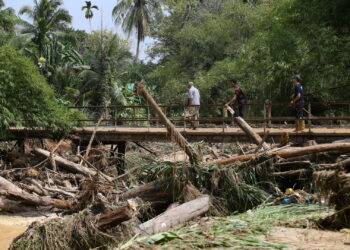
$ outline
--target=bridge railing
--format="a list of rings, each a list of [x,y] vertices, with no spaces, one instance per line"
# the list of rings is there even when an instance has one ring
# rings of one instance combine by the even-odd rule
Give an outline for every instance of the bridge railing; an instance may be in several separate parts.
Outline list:
[[[102,110],[106,110],[102,121],[104,125],[113,126],[160,126],[160,121],[153,109],[147,105],[112,105],[107,107],[101,106],[73,106],[69,108],[81,110],[86,115],[86,119],[78,120],[86,125],[93,125],[98,121]],[[288,103],[248,103],[250,104],[239,104],[245,106],[246,114],[244,119],[249,122],[262,124],[268,127],[274,124],[283,124],[297,120],[293,115],[293,106]],[[314,124],[329,124],[329,122],[341,122],[348,124],[350,120],[350,102],[346,101],[342,102],[306,102],[304,105],[304,116],[309,128]],[[200,115],[198,120],[201,125],[225,125],[233,122],[233,117],[226,116],[225,106],[222,104],[204,104],[200,106]],[[189,126],[185,123],[190,120],[184,118],[183,113],[187,107],[183,105],[160,105],[163,111],[172,122],[179,126]],[[259,116],[251,116],[249,110],[250,108],[255,110],[255,113],[259,113]],[[281,116],[281,113],[286,113],[290,116]]]

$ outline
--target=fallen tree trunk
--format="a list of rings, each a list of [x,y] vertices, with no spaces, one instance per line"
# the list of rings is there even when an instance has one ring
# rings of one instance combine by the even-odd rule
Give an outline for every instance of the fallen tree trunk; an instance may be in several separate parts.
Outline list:
[[[7,197],[12,197],[23,200],[24,202],[25,203],[38,206],[53,206],[57,208],[73,210],[75,209],[75,203],[74,201],[70,201],[53,199],[50,197],[44,196],[44,197],[31,194],[23,190],[15,185],[11,182],[2,177],[0,177],[0,186],[1,194],[6,196]]]
[[[139,225],[135,230],[136,234],[141,235],[151,235],[160,232],[166,231],[171,228],[191,220],[199,216],[204,214],[209,211],[210,203],[209,196],[205,195],[189,202],[183,204],[174,208],[168,210],[156,217],[144,223]]]
[[[235,117],[234,120],[237,125],[253,140],[255,144],[260,145],[265,149],[263,150],[270,150],[270,146],[265,142],[263,140],[257,133],[255,133],[251,127],[243,118],[239,117]]]
[[[172,198],[172,194],[171,190],[172,188],[172,184],[168,182],[164,181],[156,181],[137,187],[133,188],[122,194],[120,197],[123,200],[127,200],[129,199],[138,197],[144,200],[152,203],[157,202],[166,203],[171,202]]]
[[[279,151],[269,152],[264,153],[270,156],[279,156],[286,159],[295,157],[300,156],[318,153],[329,152],[333,151],[350,152],[350,143],[341,143],[335,144],[332,143],[328,144],[322,144],[305,147],[294,149],[287,149]],[[248,160],[254,157],[261,155],[262,154],[249,154],[245,155],[242,155],[225,159],[209,162],[209,164],[216,164],[220,165],[229,164],[236,161],[243,161]]]
[[[97,224],[97,227],[102,230],[104,230],[115,227],[123,222],[131,219],[132,217],[129,206],[125,206],[112,211],[107,212],[101,215],[100,214],[99,220]]]
[[[55,156],[54,159],[56,162],[58,164],[68,170],[73,172],[82,174],[86,176],[94,176],[97,174],[97,171],[88,168],[81,165],[67,160],[59,156]],[[37,154],[42,155],[46,157],[50,157],[50,152],[39,148],[35,148],[34,150]],[[102,173],[98,173],[100,175],[104,178],[111,182],[115,179]]]
[[[191,163],[192,164],[197,166],[201,160],[201,159],[199,155],[191,146],[178,130],[177,132],[175,127],[172,123],[166,116],[157,104],[153,98],[147,91],[144,86],[143,82],[138,82],[135,87],[135,91],[137,95],[143,96],[144,98],[147,102],[155,111],[166,128],[172,140],[174,140],[185,152],[188,156]]]
[[[8,199],[0,198],[0,210],[3,211],[14,213],[25,212],[27,212],[35,210],[35,208],[33,207],[26,206],[17,201],[9,200]]]

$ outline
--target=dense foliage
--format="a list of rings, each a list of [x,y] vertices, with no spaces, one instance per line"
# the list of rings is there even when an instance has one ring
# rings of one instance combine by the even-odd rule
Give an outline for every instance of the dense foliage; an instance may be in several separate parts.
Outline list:
[[[25,58],[13,49],[7,46],[0,47],[0,101],[0,112],[1,116],[0,123],[1,130],[11,126],[21,126],[46,128],[54,132],[59,130],[63,130],[74,124],[74,120],[79,118],[78,114],[63,107],[55,97],[54,92],[46,82],[44,77],[40,75],[38,69],[30,60]]]
[[[193,80],[201,92],[202,104],[226,103],[233,93],[228,80],[236,77],[251,103],[278,102],[288,103],[293,91],[290,77],[295,74],[301,74],[308,101],[336,101],[349,99],[350,57],[350,2],[346,0],[235,0],[168,0],[156,1],[150,0],[116,1],[115,8],[109,15],[129,34],[135,32],[138,46],[147,35],[155,41],[147,51],[152,63],[135,59],[130,51],[129,43],[113,32],[104,30],[88,32],[71,28],[71,15],[63,7],[62,0],[39,0],[21,9],[20,14],[26,14],[31,22],[24,21],[0,0],[0,46],[5,44],[20,51],[36,65],[40,73],[54,90],[54,96],[67,105],[104,105],[108,99],[114,104],[142,104],[142,99],[135,97],[132,92],[132,83],[143,79],[159,103],[166,104],[183,104],[186,98],[185,82]],[[82,10],[90,22],[95,21],[93,13],[99,11],[98,6],[87,0]],[[251,115],[261,114],[262,108],[258,106],[249,110]],[[273,111],[279,115],[289,112],[287,108]],[[8,78],[15,77],[10,72],[6,72]],[[344,110],[334,108],[334,112],[343,112]],[[219,108],[216,115],[221,115]]]
[[[290,77],[295,74],[301,74],[307,95],[309,100],[349,100],[349,91],[343,91],[349,88],[350,45],[349,34],[349,24],[350,2],[345,0],[329,1],[325,0],[317,1],[294,0],[262,1],[192,1],[192,5],[181,2],[177,5],[170,5],[170,14],[155,30],[153,35],[157,40],[157,44],[153,47],[151,55],[160,59],[158,66],[149,76],[159,87],[159,93],[162,97],[163,102],[172,103],[181,101],[178,94],[186,91],[181,83],[192,79],[201,90],[203,103],[225,103],[233,92],[229,88],[228,79],[237,78],[241,86],[248,94],[249,102],[255,102],[262,103],[266,101],[287,103],[290,99],[293,91]]]

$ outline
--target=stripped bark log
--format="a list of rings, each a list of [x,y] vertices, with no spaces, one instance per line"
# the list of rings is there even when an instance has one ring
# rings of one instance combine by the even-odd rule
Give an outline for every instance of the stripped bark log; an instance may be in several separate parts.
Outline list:
[[[344,152],[350,152],[350,143],[341,143],[335,144],[332,143],[328,144],[323,144],[315,145],[307,147],[292,149],[281,150],[281,151],[268,152],[264,153],[270,156],[279,156],[286,159],[289,158],[306,155],[318,153],[337,151]],[[209,164],[216,164],[221,165],[228,164],[232,163],[236,161],[243,161],[248,160],[257,156],[262,155],[260,154],[249,154],[247,155],[242,155],[235,157],[209,162]]]
[[[76,198],[76,195],[64,190],[57,188],[44,187],[44,189],[51,192],[58,193],[74,198]]]
[[[143,96],[149,105],[155,110],[158,115],[160,119],[164,124],[167,130],[171,137],[185,152],[188,156],[192,165],[196,165],[197,166],[201,160],[200,157],[195,150],[191,147],[187,141],[182,135],[181,133],[177,131],[175,127],[172,123],[166,116],[149,93],[147,91],[144,87],[144,86],[143,82],[138,82],[135,87],[135,91],[137,95]]]
[[[259,145],[261,144],[265,151],[266,150],[270,150],[270,146],[265,142],[263,142],[263,139],[256,133],[255,133],[251,127],[243,118],[239,117],[235,117],[234,120],[237,125],[253,140],[255,144]]]
[[[30,182],[39,189],[40,189],[43,195],[45,196],[49,196],[49,193],[44,189],[40,183],[37,183],[39,182],[33,179],[30,179]]]
[[[174,208],[168,210],[156,217],[144,223],[139,225],[135,230],[136,234],[141,235],[151,235],[160,232],[166,231],[171,228],[178,225],[182,224],[204,214],[209,211],[210,203],[209,195],[205,195],[189,202],[183,204]]]
[[[71,162],[59,156],[55,156],[55,160],[57,164],[63,167],[68,170],[73,172],[82,174],[86,176],[93,176],[97,174],[97,171],[93,170],[73,162]],[[50,152],[39,148],[35,148],[34,150],[37,154],[42,155],[46,157],[50,157]],[[103,176],[103,178],[107,179],[108,181],[112,181],[115,179],[111,177],[103,174],[104,173],[99,173],[99,175]]]
[[[4,195],[9,198],[12,197],[23,200],[23,202],[29,204],[39,206],[55,206],[53,207],[59,208],[73,210],[75,209],[76,205],[75,201],[51,199],[53,198],[45,196],[44,197],[31,194],[23,190],[15,185],[11,182],[2,177],[0,177],[0,186],[1,194]]]

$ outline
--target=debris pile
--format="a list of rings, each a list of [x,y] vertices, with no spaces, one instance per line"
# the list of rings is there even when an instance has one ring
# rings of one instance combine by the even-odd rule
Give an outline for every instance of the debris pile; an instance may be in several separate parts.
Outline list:
[[[56,219],[40,224],[34,224],[22,235],[15,240],[11,248],[38,249],[44,248],[57,249],[85,249],[120,245],[126,242],[134,236],[157,234],[203,215],[225,216],[237,212],[244,212],[262,204],[299,203],[305,204],[321,202],[322,199],[316,195],[317,187],[330,196],[330,205],[334,204],[337,213],[328,220],[337,227],[349,226],[349,209],[350,201],[347,195],[350,187],[350,178],[348,174],[350,142],[338,142],[327,144],[320,144],[310,142],[302,148],[285,141],[279,145],[265,143],[266,137],[260,138],[241,117],[234,120],[256,145],[249,147],[249,151],[232,152],[231,156],[224,158],[214,150],[208,149],[213,157],[204,163],[199,145],[191,145],[174,127],[142,85],[137,85],[137,93],[143,96],[156,111],[168,129],[169,136],[187,155],[189,162],[167,162],[154,160],[151,164],[138,163],[142,165],[129,168],[119,175],[115,164],[120,160],[110,149],[92,147],[95,132],[92,136],[84,156],[78,151],[70,154],[59,152],[62,141],[45,147],[32,146],[30,154],[7,153],[0,172],[0,210],[15,212],[19,210],[51,210],[69,215],[69,217]],[[19,154],[11,158],[11,154]]]
[[[340,161],[334,164],[329,165],[327,170],[315,173],[314,174],[315,179],[318,185],[320,194],[323,195],[324,199],[329,200],[329,204],[335,208],[336,212],[328,217],[324,219],[319,221],[320,227],[328,229],[338,229],[349,228],[350,222],[350,199],[349,195],[350,189],[350,173],[349,175],[350,167],[350,158]]]

